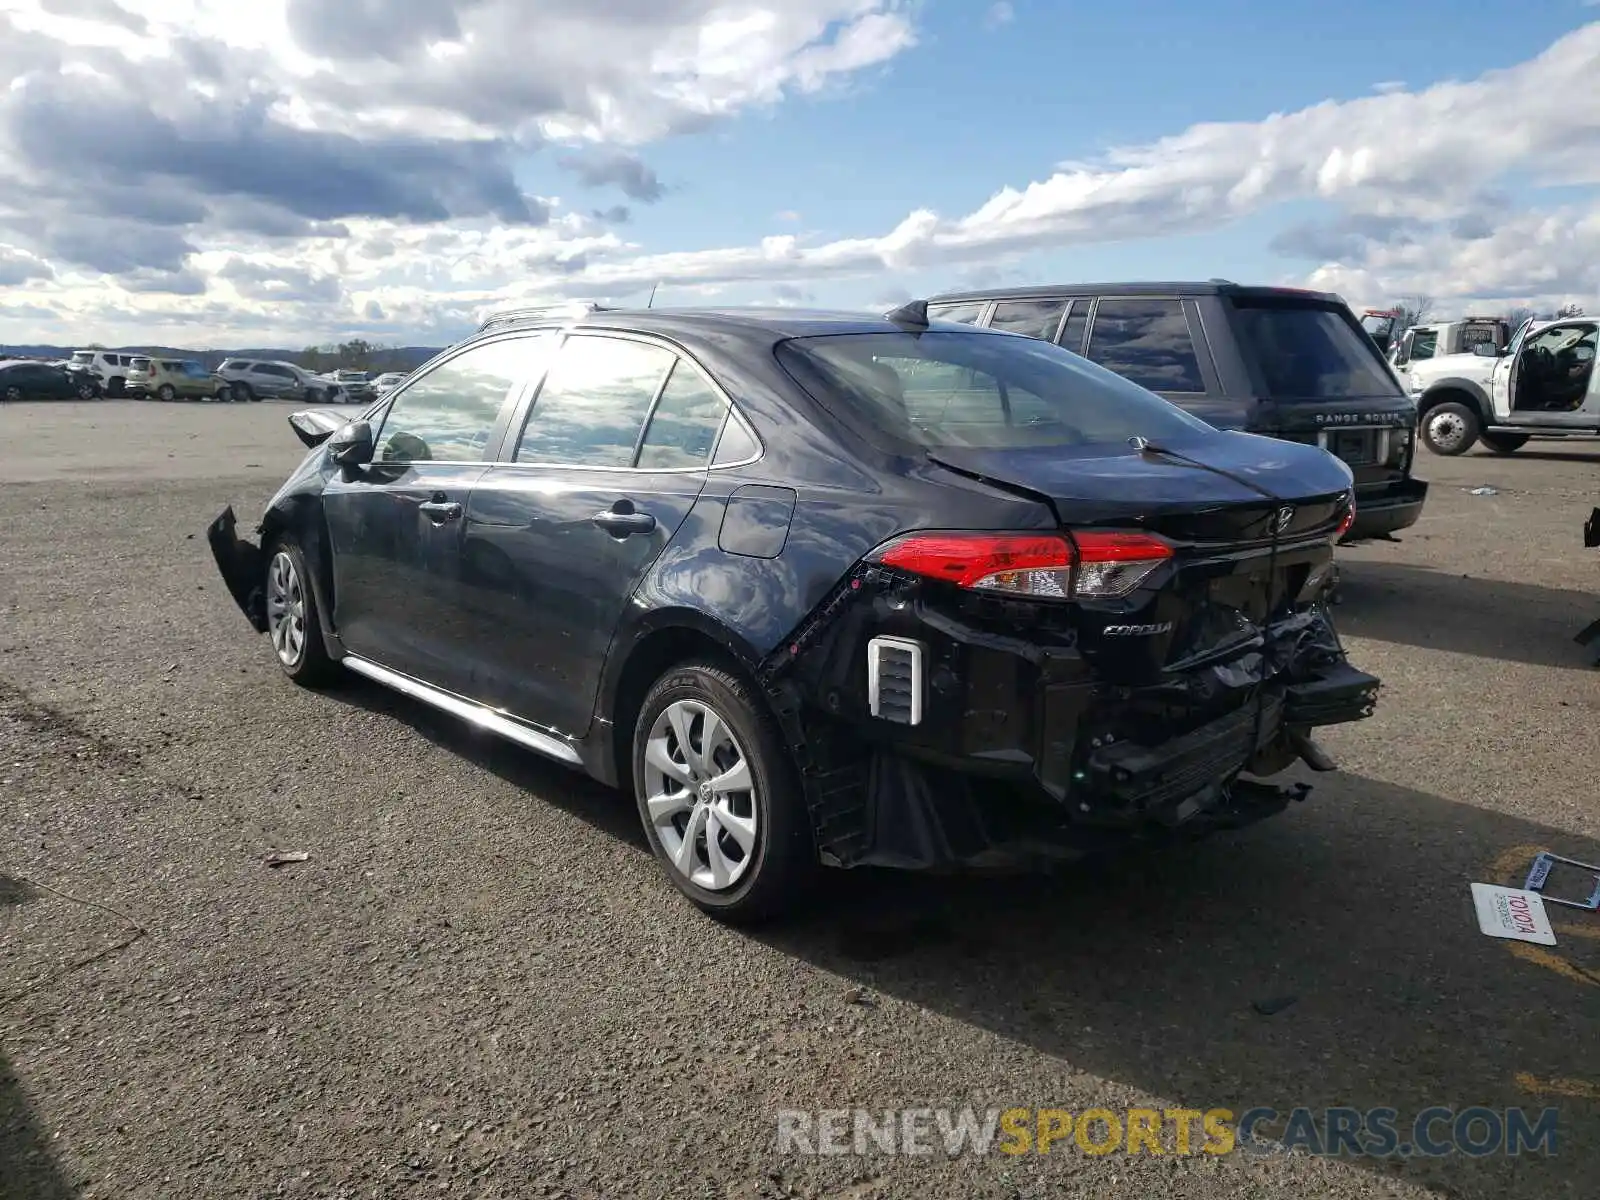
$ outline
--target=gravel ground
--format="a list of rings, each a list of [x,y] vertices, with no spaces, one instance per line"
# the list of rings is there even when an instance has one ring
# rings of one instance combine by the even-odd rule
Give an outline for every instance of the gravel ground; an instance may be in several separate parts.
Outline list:
[[[1424,458],[1434,489],[1425,520],[1399,543],[1350,550],[1340,620],[1356,662],[1386,680],[1379,716],[1324,739],[1341,763],[1300,807],[1262,826],[1118,871],[1056,879],[937,880],[840,874],[826,905],[796,925],[752,937],[716,926],[681,903],[649,857],[628,801],[360,680],[324,696],[293,688],[227,597],[203,542],[205,523],[230,501],[248,524],[299,454],[282,406],[103,403],[0,408],[0,1077],[0,1197],[506,1196],[652,1197],[1414,1196],[1592,1198],[1600,1170],[1600,916],[1573,912],[1550,952],[1493,941],[1476,932],[1467,882],[1515,879],[1537,846],[1600,862],[1594,747],[1600,682],[1571,637],[1600,612],[1600,556],[1580,548],[1579,527],[1596,498],[1600,447],[1532,447],[1512,457]],[[1065,1142],[1046,1155],[806,1157],[775,1152],[778,1109],[983,1107],[1375,1107],[1558,1105],[1561,1134],[1555,1157],[1346,1160],[1292,1156],[1087,1156]],[[271,849],[306,851],[308,862],[267,869]],[[1282,996],[1295,1002],[1267,1017],[1254,1004]]]

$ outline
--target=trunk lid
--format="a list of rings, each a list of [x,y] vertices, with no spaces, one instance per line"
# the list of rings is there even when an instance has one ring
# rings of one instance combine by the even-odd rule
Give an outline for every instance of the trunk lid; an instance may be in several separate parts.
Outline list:
[[[1313,448],[1243,433],[1223,433],[1173,449],[1199,466],[1131,448],[1087,451],[939,448],[928,453],[935,462],[969,476],[1048,499],[1063,527],[1078,530],[1095,527],[1145,530],[1173,542],[1174,556],[1129,597],[1106,600],[1078,599],[1070,606],[1038,613],[1038,619],[1072,634],[1083,654],[1109,683],[1136,687],[1167,683],[1191,701],[1197,691],[1225,710],[1242,702],[1240,691],[1261,682],[1268,627],[1319,590],[1332,563],[1332,541],[1351,487],[1350,473],[1328,454]]]
[[[1335,523],[1351,482],[1350,472],[1329,455],[1315,448],[1239,432],[1227,432],[1202,441],[1190,441],[1171,449],[1196,464],[1128,447],[1101,447],[1077,452],[1056,447],[994,450],[942,447],[928,451],[931,460],[964,474],[1037,494],[1050,500],[1061,523],[1075,527],[1114,525],[1148,530],[1180,543],[1247,544],[1300,537]],[[1281,528],[1274,528],[1284,507],[1295,510]]]

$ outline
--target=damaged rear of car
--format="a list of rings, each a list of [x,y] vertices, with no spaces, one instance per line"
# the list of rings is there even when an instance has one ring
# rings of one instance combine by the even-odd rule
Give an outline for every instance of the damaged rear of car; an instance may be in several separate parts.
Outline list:
[[[1106,369],[1035,338],[930,321],[917,303],[884,318],[798,312],[605,310],[499,324],[440,356],[354,420],[317,409],[290,418],[309,453],[266,508],[257,542],[240,537],[231,508],[210,526],[209,542],[234,598],[297,682],[324,681],[341,666],[633,793],[650,846],[675,886],[704,910],[724,918],[766,917],[795,901],[815,865],[944,868],[1056,859],[1239,827],[1278,811],[1307,791],[1269,781],[1296,763],[1331,769],[1312,731],[1372,714],[1379,681],[1349,665],[1325,606],[1335,543],[1356,517],[1351,469],[1319,448],[1217,429]]]
[[[1247,824],[1280,810],[1307,790],[1263,782],[1301,760],[1320,771],[1333,765],[1310,738],[1314,727],[1362,719],[1374,710],[1379,680],[1349,666],[1325,605],[1335,543],[1355,517],[1349,470],[1322,452],[1281,449],[1262,437],[1208,431],[1178,412],[1141,411],[1125,382],[1102,379],[1103,395],[1081,389],[1069,424],[1050,414],[1013,373],[988,376],[934,333],[921,338],[795,342],[779,355],[806,389],[842,413],[854,408],[881,439],[907,438],[940,470],[1037,502],[1055,528],[919,530],[896,536],[868,554],[766,669],[781,710],[811,715],[792,744],[809,757],[809,796],[825,862],[914,867],[990,863],[1026,856],[1065,856]],[[885,388],[885,365],[900,377]]]

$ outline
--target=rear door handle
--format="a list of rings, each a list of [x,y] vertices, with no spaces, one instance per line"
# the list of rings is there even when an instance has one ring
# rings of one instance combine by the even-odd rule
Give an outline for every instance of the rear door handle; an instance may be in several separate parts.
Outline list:
[[[651,514],[634,511],[630,508],[622,512],[616,509],[602,511],[593,515],[591,521],[614,537],[624,538],[637,533],[650,533],[656,528],[656,520]]]
[[[436,499],[419,504],[419,511],[426,515],[432,523],[439,524],[459,519],[463,514],[463,506],[458,502],[453,502]]]

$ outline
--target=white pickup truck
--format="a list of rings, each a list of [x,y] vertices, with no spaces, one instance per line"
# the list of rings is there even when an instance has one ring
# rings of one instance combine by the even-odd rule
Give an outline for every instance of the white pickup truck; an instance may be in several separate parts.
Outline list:
[[[1487,341],[1476,345],[1471,353],[1445,355],[1411,363],[1402,373],[1418,406],[1421,440],[1434,453],[1451,456],[1462,454],[1480,441],[1494,453],[1511,454],[1534,436],[1600,435],[1600,378],[1594,370],[1600,325],[1594,318],[1577,317],[1525,323],[1505,349]]]

